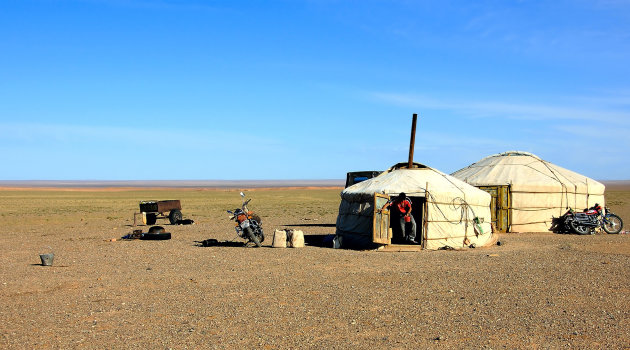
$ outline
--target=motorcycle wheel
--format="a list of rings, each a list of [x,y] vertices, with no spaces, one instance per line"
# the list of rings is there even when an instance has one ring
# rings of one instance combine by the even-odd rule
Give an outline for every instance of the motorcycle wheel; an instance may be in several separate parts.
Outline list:
[[[585,235],[589,234],[590,229],[587,227],[579,224],[574,221],[571,221],[570,224],[571,228],[578,234],[581,235]]]
[[[572,223],[573,219],[571,218],[565,218],[563,221],[561,229],[562,233],[571,233],[574,231],[572,227]]]
[[[262,246],[259,240],[254,234],[251,228],[247,227],[244,231],[251,242],[252,242],[257,246],[255,247],[260,247]]]
[[[605,232],[609,234],[618,234],[621,230],[623,227],[623,222],[621,218],[614,214],[611,214],[607,216],[607,222],[604,222],[602,227]]]

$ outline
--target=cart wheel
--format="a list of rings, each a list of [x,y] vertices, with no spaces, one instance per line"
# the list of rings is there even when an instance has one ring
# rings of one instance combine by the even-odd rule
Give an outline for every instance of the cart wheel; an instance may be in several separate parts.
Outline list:
[[[146,213],[146,224],[148,225],[152,225],[156,223],[157,217],[155,213]]]
[[[169,214],[169,220],[172,225],[177,224],[177,222],[181,221],[183,217],[181,211],[176,209],[174,210],[172,210]]]

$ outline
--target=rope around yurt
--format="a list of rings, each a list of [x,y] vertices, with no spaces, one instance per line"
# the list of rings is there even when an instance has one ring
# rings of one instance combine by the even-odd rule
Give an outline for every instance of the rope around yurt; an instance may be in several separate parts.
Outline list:
[[[465,235],[467,235],[467,230],[469,222],[470,223],[474,224],[475,233],[476,237],[483,233],[483,230],[480,224],[480,221],[473,208],[468,204],[466,200],[460,197],[455,197],[448,206],[454,210],[460,210],[460,216],[459,220],[449,220],[439,206],[435,205],[434,206],[442,216],[444,218],[444,222],[450,223],[454,225],[459,225],[463,223],[466,225],[465,230]],[[430,192],[427,192],[427,195],[432,199],[433,203],[437,202],[436,200]],[[468,209],[472,214],[474,219],[468,219]]]

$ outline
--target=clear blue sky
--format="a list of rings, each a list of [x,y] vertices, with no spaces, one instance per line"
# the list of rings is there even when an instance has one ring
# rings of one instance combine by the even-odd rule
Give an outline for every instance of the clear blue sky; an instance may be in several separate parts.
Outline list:
[[[240,1],[143,0],[0,0],[0,150],[3,159],[0,180],[271,179],[340,179],[347,171],[380,170],[407,159],[412,113],[420,113],[414,160],[450,173],[491,154],[512,150],[530,151],[547,160],[596,179],[630,179],[630,2],[621,0],[595,1],[336,1],[332,0]]]

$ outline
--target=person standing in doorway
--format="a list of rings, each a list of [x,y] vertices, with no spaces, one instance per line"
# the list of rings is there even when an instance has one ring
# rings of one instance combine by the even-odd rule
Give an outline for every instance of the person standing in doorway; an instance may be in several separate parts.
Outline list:
[[[411,200],[407,198],[405,193],[402,192],[392,200],[388,201],[381,209],[381,211],[391,206],[391,213],[393,222],[398,222],[403,237],[408,244],[419,244],[416,240],[416,223],[411,213],[412,209]],[[406,235],[406,224],[410,222],[411,228],[410,232]]]

